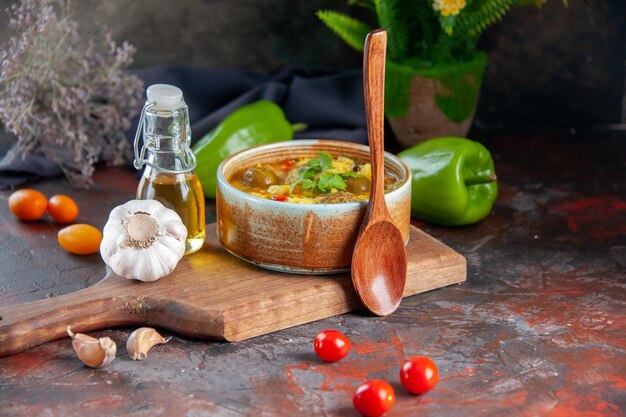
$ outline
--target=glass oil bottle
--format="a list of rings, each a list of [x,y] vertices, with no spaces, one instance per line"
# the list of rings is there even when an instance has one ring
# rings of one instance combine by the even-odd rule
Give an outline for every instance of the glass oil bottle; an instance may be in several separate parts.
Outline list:
[[[206,231],[205,220],[205,201],[200,181],[195,173],[196,159],[190,148],[191,134],[188,110],[181,90],[174,86],[163,84],[154,84],[147,89],[147,100],[142,112],[134,143],[135,157],[134,165],[137,170],[145,167],[136,195],[137,199],[155,199],[176,212],[180,216],[188,231],[186,242],[185,254],[190,254],[200,249],[204,243]],[[139,138],[143,130],[143,146],[139,150]]]

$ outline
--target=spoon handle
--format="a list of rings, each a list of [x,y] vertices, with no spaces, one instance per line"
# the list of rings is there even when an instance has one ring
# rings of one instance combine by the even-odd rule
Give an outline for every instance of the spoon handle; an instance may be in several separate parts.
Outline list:
[[[366,108],[367,126],[372,168],[370,206],[369,217],[379,218],[388,216],[384,196],[384,94],[385,66],[387,39],[387,32],[382,29],[372,31],[368,34],[365,41],[363,70],[365,103]]]

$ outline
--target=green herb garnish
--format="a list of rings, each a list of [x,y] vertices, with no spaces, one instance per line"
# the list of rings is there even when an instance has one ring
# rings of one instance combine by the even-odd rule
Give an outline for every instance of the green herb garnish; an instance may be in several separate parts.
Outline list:
[[[299,178],[291,185],[289,193],[291,194],[297,185],[301,184],[303,189],[312,191],[316,190],[323,193],[327,193],[333,189],[345,190],[347,186],[344,177],[357,177],[361,174],[350,172],[341,174],[324,172],[333,168],[331,155],[320,150],[317,157],[308,161],[306,167],[303,167]]]
[[[363,175],[358,172],[346,172],[340,174],[343,178],[347,178],[349,177],[356,178],[363,177],[361,176]]]
[[[322,192],[329,192],[334,188],[342,190],[345,190],[347,185],[343,179],[340,174],[332,173],[323,173],[319,178],[317,185],[318,190]]]
[[[327,153],[322,151],[318,151],[318,156],[308,161],[307,165],[311,168],[308,169],[319,169],[319,173],[329,169],[333,168],[332,161],[332,156]]]

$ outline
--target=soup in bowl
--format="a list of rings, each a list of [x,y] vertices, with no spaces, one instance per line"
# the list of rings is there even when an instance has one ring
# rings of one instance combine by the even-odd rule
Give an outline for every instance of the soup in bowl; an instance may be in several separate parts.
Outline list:
[[[295,273],[318,274],[344,272],[349,270],[355,241],[367,206],[371,176],[368,146],[345,142],[326,140],[295,140],[264,145],[244,150],[227,158],[217,170],[217,231],[221,244],[232,254],[251,263],[269,269]],[[385,199],[391,216],[407,244],[410,224],[410,171],[403,162],[391,154],[385,152]]]
[[[316,157],[289,158],[284,160],[259,163],[252,167],[248,167],[230,178],[229,183],[238,189],[257,197],[283,202],[299,204],[335,204],[368,200],[371,186],[371,165],[369,161],[357,160],[341,155],[335,157],[324,151],[318,151]],[[393,172],[385,172],[385,192],[389,192],[398,188],[402,184]]]

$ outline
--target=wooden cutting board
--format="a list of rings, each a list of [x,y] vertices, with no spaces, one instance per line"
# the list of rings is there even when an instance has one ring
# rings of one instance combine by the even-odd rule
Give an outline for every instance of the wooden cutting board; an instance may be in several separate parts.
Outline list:
[[[10,355],[49,341],[66,337],[66,327],[71,326],[73,331],[81,332],[117,326],[134,326],[145,325],[163,328],[192,337],[238,341],[362,308],[349,274],[317,276],[295,275],[265,270],[246,263],[227,253],[218,242],[214,224],[207,227],[207,241],[202,250],[183,259],[172,274],[154,283],[143,283],[122,278],[109,271],[105,278],[93,286],[73,293],[34,302],[0,308],[0,357]],[[463,256],[411,225],[410,241],[407,247],[408,271],[404,297],[466,280],[466,262]]]

